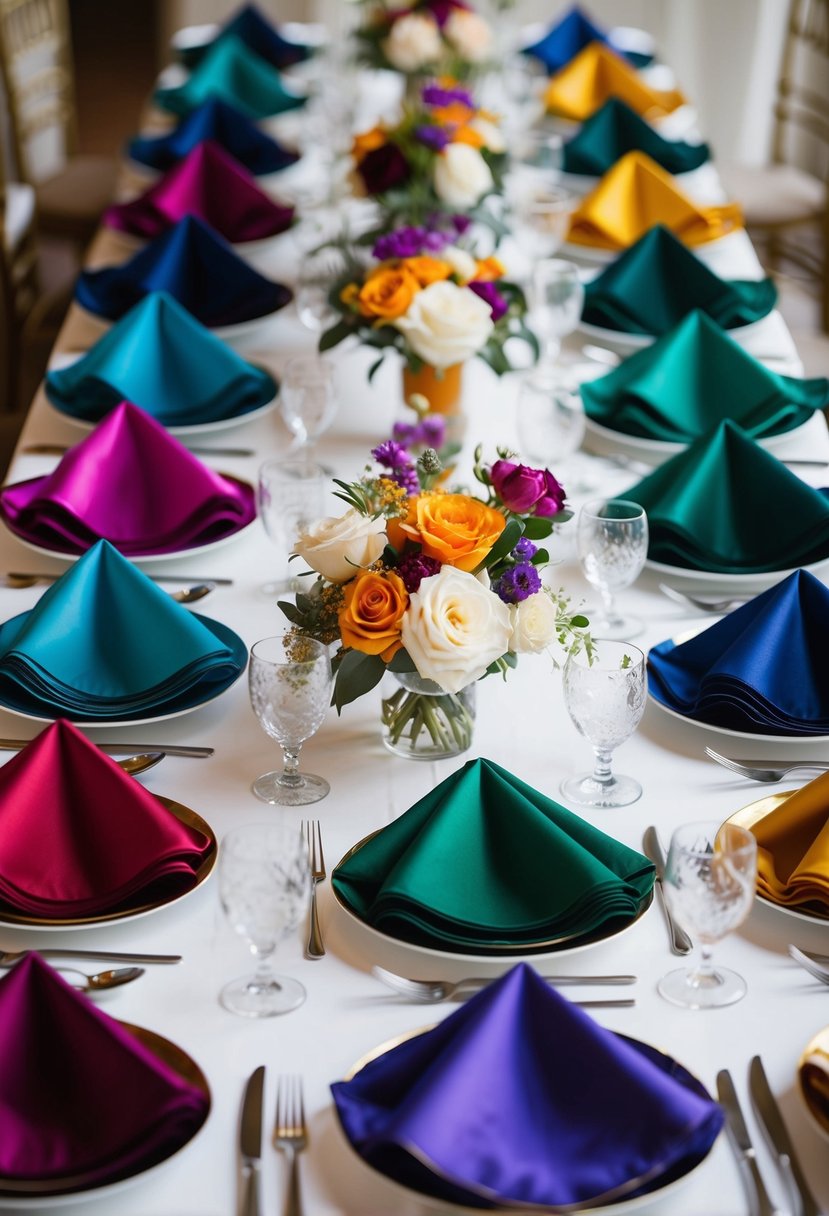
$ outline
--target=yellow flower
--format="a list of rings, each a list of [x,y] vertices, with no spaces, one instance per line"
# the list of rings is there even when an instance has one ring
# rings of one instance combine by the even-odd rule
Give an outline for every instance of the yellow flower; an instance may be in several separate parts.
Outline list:
[[[447,279],[453,271],[450,265],[444,261],[428,256],[420,256],[403,259],[402,266],[407,270],[412,273],[421,287],[427,287],[430,283]]]
[[[356,135],[353,140],[351,152],[352,158],[359,164],[368,153],[382,147],[387,141],[386,133],[382,127],[378,125],[368,131]]]
[[[420,286],[414,275],[404,266],[394,266],[386,265],[371,274],[359,292],[359,301],[365,315],[385,320],[394,320],[406,313],[416,295],[420,290]]]
[[[463,126],[475,116],[475,110],[459,101],[454,101],[445,106],[435,107],[431,110],[432,118],[441,125],[450,125]]]
[[[485,141],[482,135],[478,131],[467,125],[461,125],[455,131],[452,137],[452,142],[467,144],[474,148],[479,149],[485,146]]]
[[[492,255],[484,259],[478,261],[475,274],[474,279],[478,281],[493,281],[503,277],[506,268],[500,260],[496,257]]]
[[[408,606],[409,598],[401,577],[392,571],[368,571],[360,574],[345,587],[345,600],[338,616],[343,645],[367,654],[379,655],[387,663],[401,647],[400,633],[403,616]]]

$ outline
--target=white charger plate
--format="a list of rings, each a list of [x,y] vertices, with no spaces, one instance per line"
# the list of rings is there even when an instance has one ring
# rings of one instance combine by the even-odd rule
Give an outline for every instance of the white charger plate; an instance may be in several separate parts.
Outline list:
[[[632,352],[647,348],[657,340],[657,335],[649,334],[634,334],[599,326],[580,320],[577,330],[602,345],[611,347],[621,352]],[[723,331],[738,343],[757,329],[767,319],[764,317],[746,324]]]
[[[585,421],[586,448],[598,455],[616,455],[657,466],[686,449],[690,443],[670,442],[628,435],[604,426],[587,417]],[[798,435],[803,428],[811,424],[811,418],[807,418],[800,426],[786,432],[756,440],[759,445],[771,453],[783,452],[793,437]],[[639,476],[634,471],[631,476]]]
[[[742,731],[703,722],[687,716],[658,700],[649,689],[648,694],[649,703],[653,705],[661,712],[674,719],[705,732],[724,738],[733,738],[782,746],[814,743],[820,745],[823,751],[829,739],[829,735],[815,735],[803,736],[779,735]],[[762,760],[758,757],[757,764],[762,766]],[[794,757],[792,763],[799,757]]]
[[[782,570],[757,573],[733,574],[696,570],[674,566],[647,559],[644,567],[658,575],[659,580],[682,589],[691,590],[695,587],[736,595],[761,592],[775,585],[799,569],[804,569],[819,577],[829,571],[829,556],[810,564]]]
[[[568,241],[564,241],[560,247],[558,256],[564,257],[602,266],[608,265],[622,254],[629,246],[624,249],[607,249]],[[712,240],[693,246],[689,246],[690,251],[700,257],[703,251],[715,248],[743,229],[735,229]]]

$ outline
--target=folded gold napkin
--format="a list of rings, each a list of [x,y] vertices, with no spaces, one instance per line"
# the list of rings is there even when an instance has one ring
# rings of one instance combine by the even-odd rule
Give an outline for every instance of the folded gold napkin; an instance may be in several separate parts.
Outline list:
[[[545,108],[549,113],[578,122],[586,120],[610,98],[618,98],[639,114],[650,119],[665,116],[686,102],[679,90],[661,91],[649,87],[633,69],[618,55],[599,42],[592,42],[551,78],[544,95]]]
[[[822,904],[829,910],[829,773],[825,773],[795,792],[779,806],[752,827],[758,846],[758,893],[775,903],[787,906],[815,903]]]

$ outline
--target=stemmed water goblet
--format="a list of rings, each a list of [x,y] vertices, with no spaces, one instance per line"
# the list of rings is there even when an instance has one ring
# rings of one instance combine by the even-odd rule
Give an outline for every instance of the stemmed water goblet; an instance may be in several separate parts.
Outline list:
[[[335,418],[338,402],[332,367],[328,361],[315,353],[293,357],[284,365],[279,397],[280,411],[286,424],[296,439],[296,448],[310,450],[317,438],[327,430]]]
[[[308,252],[303,256],[296,288],[295,301],[299,318],[302,324],[313,333],[317,335],[335,324],[340,319],[329,298],[333,285],[342,277],[345,265],[342,252],[335,248],[326,247]]]
[[[330,787],[325,778],[299,771],[299,757],[302,744],[319,729],[330,703],[332,683],[332,670],[327,647],[320,642],[299,636],[287,628],[281,634],[256,642],[251,650],[249,669],[249,688],[252,707],[265,733],[281,745],[283,753],[283,770],[264,773],[253,782],[252,791],[263,801],[277,805],[305,805],[318,801],[329,793]]]
[[[260,467],[257,494],[258,511],[266,532],[280,551],[283,567],[278,578],[265,584],[263,589],[267,594],[297,590],[297,580],[289,575],[289,556],[300,531],[323,515],[327,480],[326,470],[321,466],[297,457],[293,460],[270,459]]]
[[[578,202],[577,197],[571,192],[559,186],[534,183],[523,189],[513,203],[514,220],[513,229],[516,241],[525,254],[534,261],[538,258],[548,258],[555,254],[565,239],[569,230],[570,217]]]
[[[570,802],[580,806],[607,808],[625,806],[637,800],[642,794],[641,784],[633,778],[612,773],[612,754],[636,729],[644,713],[646,689],[645,655],[637,647],[609,639],[598,638],[588,647],[568,656],[563,675],[565,703],[571,719],[578,730],[593,746],[595,760],[593,772],[564,780],[560,786],[563,796]]]
[[[626,638],[636,636],[644,627],[640,618],[620,615],[615,606],[614,595],[620,589],[632,585],[645,565],[648,547],[648,523],[645,511],[639,504],[622,499],[598,499],[585,504],[580,511],[576,533],[578,555],[586,580],[599,591],[602,599],[603,614],[590,613],[591,629],[605,637]]]
[[[742,977],[729,969],[712,966],[712,947],[740,925],[748,917],[754,897],[757,867],[757,845],[755,837],[747,830],[737,825],[717,822],[690,823],[677,828],[672,837],[666,865],[663,887],[674,919],[700,944],[701,959],[696,967],[671,971],[658,982],[658,991],[667,1001],[686,1008],[715,1008],[735,1003],[745,995],[746,985]]]
[[[577,265],[566,260],[554,258],[543,258],[535,263],[532,274],[531,307],[531,324],[542,341],[542,353],[534,378],[550,380],[560,352],[562,339],[574,331],[580,320],[584,299],[584,290]]]
[[[573,491],[569,475],[570,459],[580,447],[585,433],[586,420],[580,394],[565,382],[544,382],[529,378],[522,382],[519,392],[517,407],[517,429],[522,455],[539,464],[555,470],[557,476],[569,491]]]
[[[220,995],[221,1004],[231,1012],[248,1017],[265,1017],[288,1012],[305,1001],[305,989],[298,981],[272,972],[272,957],[280,939],[297,928],[304,917],[310,895],[310,874],[307,848],[299,829],[281,824],[253,824],[234,829],[223,841],[219,854],[218,876],[220,900],[227,919],[235,932],[246,939],[258,962],[255,974],[232,981],[223,988]]]

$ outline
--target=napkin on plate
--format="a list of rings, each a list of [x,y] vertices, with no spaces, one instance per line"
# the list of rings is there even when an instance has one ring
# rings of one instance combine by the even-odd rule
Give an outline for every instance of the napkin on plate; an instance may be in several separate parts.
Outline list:
[[[777,292],[772,279],[728,281],[719,278],[664,226],[658,225],[650,229],[585,287],[585,302],[581,318],[588,323],[628,334],[663,335],[698,308],[725,330],[744,326],[765,317],[775,307]]]
[[[165,174],[163,178],[142,195],[130,202],[112,205],[104,212],[103,221],[105,225],[141,238],[152,239],[187,215],[197,216],[234,245],[273,237],[287,230],[294,221],[294,208],[274,201],[260,189],[248,171],[218,144],[208,140],[195,146],[187,156]]]
[[[697,168],[710,159],[710,147],[704,143],[693,144],[664,139],[629,106],[616,97],[610,97],[580,128],[576,134],[564,144],[562,167],[565,172],[574,174],[601,177],[624,155],[631,151],[642,151],[669,173],[676,174],[687,172]]]
[[[286,39],[273,24],[267,20],[252,3],[241,8],[222,25],[212,43],[203,46],[190,48],[180,57],[189,66],[200,62],[211,47],[221,38],[236,36],[256,54],[277,69],[282,70],[305,60],[312,54],[312,47]]]
[[[117,1022],[72,988],[36,954],[30,954],[0,978],[0,1048],[5,1064],[0,1075],[0,1191],[5,1180],[52,1182],[75,1178],[85,1186],[99,1185],[140,1172],[172,1154],[194,1136],[209,1113],[209,1095],[173,1070]]]
[[[133,161],[161,172],[166,172],[185,157],[196,145],[206,140],[214,141],[255,177],[278,172],[297,162],[300,155],[298,151],[285,147],[266,134],[237,109],[216,97],[211,96],[195,109],[169,134],[151,137],[136,137],[128,144],[128,155]]]
[[[803,737],[829,733],[829,656],[826,645],[826,622],[829,617],[829,590],[808,571],[799,570],[687,641],[677,644],[668,639],[651,649],[648,660],[649,692],[656,700],[684,716],[716,726],[752,733]]]
[[[571,215],[570,228],[567,239],[570,243],[614,251],[625,250],[656,224],[664,225],[686,244],[699,245],[716,240],[742,227],[742,213],[737,203],[714,206],[699,206],[677,188],[672,178],[643,152],[629,152],[611,168]]]
[[[484,1207],[522,1203],[568,1209],[565,1205],[597,1204],[652,1190],[685,1173],[705,1157],[722,1127],[723,1113],[698,1082],[679,1065],[649,1046],[609,1032],[545,983],[527,964],[519,964],[429,1031],[407,1040],[366,1064],[352,1079],[331,1086],[342,1129],[352,1146],[369,1165],[409,1187],[450,1201]]]
[[[735,421],[725,420],[620,496],[641,504],[649,520],[649,559],[676,567],[728,574],[738,574],[785,571],[829,558],[829,499],[796,476],[775,457],[752,440]]]
[[[153,418],[126,400],[109,413],[85,439],[69,450],[51,474],[0,488],[0,516],[14,534],[33,544],[62,553],[80,554],[104,538],[127,556],[175,553],[214,543],[239,532],[256,518],[255,490],[249,484],[223,476],[205,465]]]
[[[185,117],[212,95],[227,102],[253,120],[261,120],[303,106],[306,100],[285,87],[277,70],[255,53],[236,34],[227,34],[212,44],[201,61],[182,85],[157,89],[153,100],[163,109]]]
[[[607,34],[596,25],[578,6],[574,6],[552,25],[538,41],[522,48],[522,53],[538,60],[543,64],[549,74],[557,72],[567,64],[581,51],[592,42],[607,44]]]
[[[203,325],[213,327],[233,325],[271,315],[289,303],[293,294],[290,289],[261,275],[204,222],[189,214],[154,239],[151,243],[122,265],[82,271],[77,280],[75,292],[77,301],[90,312],[112,321],[119,319],[151,291],[165,291],[175,298]]]
[[[751,830],[758,844],[757,893],[777,904],[795,908],[804,904],[821,905],[824,912],[829,913],[829,773],[824,773],[788,796],[783,803],[754,824]]]
[[[211,839],[195,828],[186,825],[67,721],[56,721],[0,769],[0,906],[18,913],[51,919],[88,917],[170,899],[193,888],[198,869],[211,847]]]
[[[153,292],[145,297],[74,364],[46,372],[45,389],[48,399],[61,413],[95,423],[124,399],[131,401],[166,426],[196,426],[244,416],[274,400],[278,385],[269,373],[247,362],[195,320],[178,302],[166,293]]]
[[[824,1130],[829,1131],[829,1054],[818,1046],[800,1062],[798,1076],[804,1098],[811,1111],[820,1122]]]
[[[222,624],[186,610],[105,541],[100,541],[46,590],[34,608],[0,624],[0,704],[42,718],[66,717],[72,720],[119,721],[183,712],[219,695],[237,679],[246,666],[247,649],[239,637]]]
[[[678,90],[662,91],[653,89],[616,53],[599,42],[592,42],[578,53],[572,60],[551,77],[544,94],[545,107],[549,113],[576,122],[584,122],[611,97],[618,97],[638,113],[650,119],[662,117],[676,109],[686,101]]]
[[[391,936],[441,949],[485,952],[489,946],[528,945],[554,939],[583,937],[634,920],[650,896],[654,879],[653,866],[641,855],[594,828],[491,761],[480,759],[468,762],[336,868],[331,879],[338,894],[360,919]],[[447,865],[453,881],[446,882]]]
[[[814,410],[829,406],[829,381],[825,377],[807,380],[779,375],[763,366],[701,311],[694,311],[655,343],[633,354],[607,375],[581,386],[586,413],[593,421],[623,434],[675,443],[692,443],[727,418],[734,419],[748,435],[758,438],[784,433],[806,422]]]

